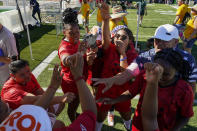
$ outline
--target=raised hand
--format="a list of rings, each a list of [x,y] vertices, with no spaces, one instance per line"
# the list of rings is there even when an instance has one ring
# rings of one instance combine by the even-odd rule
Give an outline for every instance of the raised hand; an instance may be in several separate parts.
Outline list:
[[[72,59],[70,59],[71,64],[70,67],[71,72],[74,78],[75,79],[79,77],[82,77],[83,75],[83,70],[84,62],[83,55],[79,53],[76,53],[74,58],[73,56]]]
[[[125,54],[127,46],[122,40],[118,40],[114,42],[116,43],[115,44],[119,53],[122,55],[125,55],[126,53]]]
[[[75,97],[74,93],[70,92],[67,92],[67,93],[63,95],[63,97],[62,102],[65,103],[71,103],[75,98]]]
[[[87,44],[88,46],[87,41],[83,41],[79,44],[78,51],[79,52],[82,54],[85,54],[88,47]]]
[[[151,63],[149,62],[144,64],[144,68],[146,69],[146,81],[149,83],[153,83],[157,82],[161,79],[163,72],[163,67],[156,63]]]
[[[96,86],[100,84],[104,84],[105,86],[105,87],[102,91],[102,93],[104,93],[110,89],[113,85],[114,83],[114,79],[112,78],[92,78],[92,81],[96,82],[92,85],[95,86]]]
[[[87,51],[86,53],[86,57],[88,64],[88,65],[92,65],[94,61],[95,57],[96,59],[98,48],[92,49],[90,47],[90,51]]]
[[[63,74],[61,76],[61,67],[59,65],[55,65],[52,76],[51,80],[50,87],[56,89],[60,86],[62,80]]]
[[[101,15],[103,20],[105,20],[111,18],[110,14],[109,13],[109,6],[105,3],[103,1],[99,7],[101,11]]]

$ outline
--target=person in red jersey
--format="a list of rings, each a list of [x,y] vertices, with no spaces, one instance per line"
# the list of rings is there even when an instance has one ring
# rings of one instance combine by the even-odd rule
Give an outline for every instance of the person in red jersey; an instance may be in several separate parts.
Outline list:
[[[10,78],[4,85],[1,91],[1,99],[7,103],[12,110],[17,108],[22,105],[27,104],[32,104],[41,97],[44,92],[44,91],[40,86],[33,74],[31,73],[28,62],[24,60],[16,60],[18,61],[14,61],[9,65],[10,73]],[[73,93],[68,93],[62,96],[55,96],[53,100],[52,101],[51,106],[48,111],[51,119],[52,124],[53,122],[54,127],[58,127],[65,124],[55,119],[57,118],[54,117],[59,115],[59,114],[63,109],[65,105],[64,103],[67,102],[71,102],[74,98],[75,97]]]
[[[109,21],[110,17],[109,12],[109,8],[107,4],[102,2],[101,13],[103,19],[102,24],[102,44],[98,51],[100,53],[96,59],[95,60],[96,63],[93,63],[92,70],[93,78],[98,77],[103,78],[107,78],[115,75],[122,71],[137,57],[137,53],[134,48],[133,43],[134,45],[134,38],[132,32],[127,28],[120,28],[116,33],[112,39],[112,42],[111,42],[109,26]],[[96,95],[97,105],[98,115],[97,113],[97,118],[96,131],[100,131],[102,127],[102,124],[106,117],[108,112],[113,105],[106,105],[101,101],[103,97],[115,98],[119,96],[125,91],[128,89],[129,82],[128,82],[120,88],[112,87],[110,90],[103,94],[101,89],[105,88],[103,84],[98,84],[100,85],[96,86],[97,90]],[[115,108],[120,114],[123,119],[125,127],[129,130],[130,128],[131,119],[130,100],[128,100],[128,101],[115,104],[114,105]]]
[[[85,53],[85,49],[84,42],[80,44],[79,37],[80,39],[80,34],[77,16],[78,15],[76,11],[70,8],[67,8],[63,13],[64,31],[63,29],[64,37],[62,40],[58,50],[58,55],[61,62],[62,72],[64,74],[63,79],[61,85],[62,89],[64,93],[71,92],[75,94],[76,98],[70,103],[69,103],[67,112],[69,117],[72,123],[75,119],[76,119],[77,115],[76,111],[79,105],[78,89],[72,75],[69,66],[68,68],[69,63],[68,58],[72,57],[76,57],[75,56],[77,52]],[[88,68],[86,60],[84,58],[84,73],[83,75],[85,80],[87,79],[88,75]]]
[[[188,78],[189,74],[190,67],[188,63],[184,60],[180,54],[172,49],[165,49],[158,52],[154,58],[154,62],[158,64],[163,67],[164,71],[163,71],[161,79],[160,79],[154,83],[158,84],[158,109],[157,118],[159,130],[179,130],[185,125],[186,125],[189,120],[194,114],[193,109],[192,110],[194,95],[191,86],[186,82]],[[142,123],[142,116],[141,118],[142,110],[142,103],[146,87],[147,87],[147,80],[152,79],[146,75],[145,71],[141,71],[141,73],[137,76],[135,80],[129,89],[130,90],[126,92],[121,96],[113,100],[105,101],[107,103],[114,103],[127,100],[134,97],[138,94],[140,94],[140,98],[135,113],[132,123],[132,131],[144,130]]]
[[[9,107],[6,105],[4,101],[0,99],[0,130],[29,130],[44,131],[42,130],[48,131],[52,131],[51,124],[49,117],[47,114],[46,110],[43,110],[48,108],[56,91],[60,85],[61,84],[62,76],[64,75],[60,75],[61,71],[61,68],[60,68],[56,65],[54,69],[50,84],[46,92],[36,101],[35,101],[34,105],[23,105],[18,108],[10,113],[9,111]],[[90,91],[87,86],[82,76],[84,60],[82,55],[78,54],[77,57],[76,57],[69,59],[72,64],[69,66],[73,75],[74,79],[75,79],[79,94],[79,96],[81,104],[82,112],[83,112],[72,124],[67,127],[65,127],[53,129],[55,131],[72,131],[70,130],[76,131],[80,130],[87,131],[94,131],[95,129],[96,117],[96,105]],[[4,120],[3,122],[1,121]]]

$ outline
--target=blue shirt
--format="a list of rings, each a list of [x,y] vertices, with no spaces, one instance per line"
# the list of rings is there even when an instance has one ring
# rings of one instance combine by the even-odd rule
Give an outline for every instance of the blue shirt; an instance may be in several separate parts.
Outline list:
[[[175,48],[175,51],[179,52],[182,56],[184,60],[185,60],[189,63],[191,71],[191,74],[189,76],[188,82],[196,82],[197,80],[197,68],[196,64],[195,59],[192,55],[185,51],[178,48]],[[148,51],[142,53],[136,58],[135,62],[137,63],[140,70],[144,69],[144,64],[148,62],[153,62],[154,57],[156,53],[155,54],[155,49],[153,49],[155,48],[151,49]]]

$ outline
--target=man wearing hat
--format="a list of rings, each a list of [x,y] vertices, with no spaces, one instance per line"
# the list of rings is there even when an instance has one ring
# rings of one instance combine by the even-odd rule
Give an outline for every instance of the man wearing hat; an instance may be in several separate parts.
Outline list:
[[[197,5],[193,7],[192,8],[191,10],[192,18],[187,22],[186,27],[184,31],[184,41],[183,46],[184,50],[190,53],[191,54],[192,47],[197,39]]]
[[[132,78],[136,77],[139,74],[140,70],[144,69],[144,63],[153,61],[153,58],[157,52],[166,48],[173,48],[183,56],[184,60],[188,61],[189,64],[191,69],[190,70],[191,73],[190,73],[188,82],[190,83],[192,87],[194,92],[195,92],[196,87],[197,73],[197,67],[195,62],[195,58],[190,54],[189,53],[178,48],[175,47],[177,46],[179,37],[177,28],[176,27],[169,24],[165,24],[158,27],[155,32],[154,39],[154,48],[150,50],[140,54],[134,61],[134,62],[129,65],[125,71],[120,73],[113,77],[102,79],[95,79],[93,78],[92,80],[100,84],[102,83],[106,85],[107,86],[103,89],[103,93],[110,89],[112,86],[113,85],[122,85],[128,81]]]
[[[109,23],[110,30],[111,32],[114,28],[115,27],[119,25],[126,25],[127,26],[128,25],[127,18],[125,17],[128,13],[123,11],[122,7],[119,5],[115,6],[112,8],[112,10],[111,19]]]

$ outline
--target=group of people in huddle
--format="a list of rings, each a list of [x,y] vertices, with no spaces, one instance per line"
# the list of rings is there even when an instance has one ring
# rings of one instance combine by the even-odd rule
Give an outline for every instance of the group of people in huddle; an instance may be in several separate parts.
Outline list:
[[[4,85],[1,92],[0,109],[0,130],[44,130],[48,131],[52,130],[57,131],[63,130],[84,131],[101,131],[103,123],[109,111],[112,107],[119,112],[126,130],[130,131],[147,130],[147,131],[172,130],[179,130],[185,126],[189,120],[194,114],[193,109],[193,105],[197,76],[197,70],[194,57],[189,53],[181,49],[177,46],[179,41],[179,31],[175,26],[168,24],[162,25],[157,28],[153,37],[154,41],[154,48],[140,54],[134,49],[134,37],[132,32],[126,25],[118,25],[110,31],[110,22],[111,16],[109,12],[109,7],[106,3],[102,2],[99,9],[102,17],[102,22],[101,31],[97,28],[91,30],[92,36],[97,35],[97,39],[95,40],[96,46],[92,46],[86,41],[79,42],[80,33],[77,16],[79,13],[68,7],[63,13],[63,30],[64,36],[58,49],[58,55],[61,62],[61,66],[55,65],[50,83],[46,91],[43,90],[30,70],[28,62],[24,60],[19,60],[11,62],[9,66],[10,72],[10,77]],[[68,103],[67,110],[67,114],[72,124],[65,126],[63,121],[56,120],[56,117],[62,112],[65,107],[65,103]],[[137,95],[139,95],[139,101],[133,117],[131,119],[131,100]],[[53,96],[60,85],[64,94],[61,96]],[[82,114],[77,113],[78,105],[81,104]],[[86,81],[88,80],[92,88],[92,92],[88,87]]]

